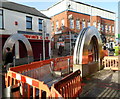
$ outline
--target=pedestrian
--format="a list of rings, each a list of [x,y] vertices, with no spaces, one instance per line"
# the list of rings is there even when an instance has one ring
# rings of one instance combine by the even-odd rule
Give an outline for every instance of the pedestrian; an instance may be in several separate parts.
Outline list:
[[[63,48],[61,44],[60,44],[58,52],[58,55],[62,55],[62,52]]]
[[[7,71],[11,65],[12,66],[13,61],[13,57],[12,52],[11,52],[9,47],[7,47],[5,51],[6,51],[5,59],[4,63],[4,67]]]
[[[105,58],[103,57],[108,56],[108,51],[106,47],[107,46],[103,46],[102,54],[102,58]]]

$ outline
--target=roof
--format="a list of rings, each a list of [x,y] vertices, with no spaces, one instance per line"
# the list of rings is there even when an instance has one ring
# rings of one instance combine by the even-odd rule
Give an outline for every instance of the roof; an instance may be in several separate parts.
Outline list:
[[[77,1],[73,0],[69,0],[80,4],[81,4],[95,8],[105,11],[115,14],[116,13],[108,10],[107,10],[97,7],[87,4]],[[65,1],[63,0],[61,1],[60,1],[47,9],[48,10],[53,7],[62,2],[63,1]]]
[[[3,2],[4,1],[0,1],[0,7],[3,8],[10,10],[11,10],[24,13],[29,14],[36,16],[45,18],[49,19],[51,18],[49,18],[45,15],[41,13],[41,12],[36,9],[32,7],[27,6],[20,4],[9,1]]]

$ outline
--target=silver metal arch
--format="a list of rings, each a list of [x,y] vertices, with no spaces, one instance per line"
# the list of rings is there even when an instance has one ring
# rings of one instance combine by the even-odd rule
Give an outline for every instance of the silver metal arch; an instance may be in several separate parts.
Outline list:
[[[97,29],[93,26],[89,26],[91,27],[84,28],[80,33],[78,37],[75,45],[73,58],[74,66],[76,64],[77,65],[82,64],[82,56],[88,56],[88,47],[93,37],[95,37],[97,39],[98,47],[98,61],[100,62],[101,55],[100,55],[102,48],[102,43],[101,39],[100,34]]]
[[[27,50],[27,54],[31,57],[33,57],[33,53],[31,45],[26,37],[21,34],[14,34],[10,36],[6,41],[3,48],[3,60],[6,52],[5,51],[6,47],[8,47],[12,50],[15,43],[20,40],[21,41],[25,44]]]

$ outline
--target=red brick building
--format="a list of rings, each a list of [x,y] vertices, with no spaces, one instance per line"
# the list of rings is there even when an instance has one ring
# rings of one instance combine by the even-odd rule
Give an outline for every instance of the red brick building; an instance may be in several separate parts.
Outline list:
[[[75,41],[77,37],[77,36],[83,28],[90,26],[95,26],[101,34],[100,33],[103,43],[110,43],[108,42],[114,43],[115,35],[115,13],[101,8],[96,7],[86,4],[72,0],[61,0],[63,1],[59,2],[51,7],[44,11],[42,12],[46,15],[50,17],[51,17],[52,32],[53,42],[53,48],[58,48],[60,44],[60,43],[64,45],[66,50],[69,50],[70,46],[74,47]],[[70,44],[71,41],[71,46]]]

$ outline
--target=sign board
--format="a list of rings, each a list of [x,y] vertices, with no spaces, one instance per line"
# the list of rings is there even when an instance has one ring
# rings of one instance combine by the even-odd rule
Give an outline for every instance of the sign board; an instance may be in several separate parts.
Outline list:
[[[59,31],[55,32],[55,34],[61,34],[62,32],[63,31]]]
[[[61,46],[65,46],[65,43],[63,42],[57,42],[57,49],[59,49],[60,44]]]
[[[33,39],[42,40],[43,39],[42,36],[34,35],[24,35],[25,37],[29,39]]]
[[[29,39],[39,40],[43,40],[43,37],[38,35],[26,35],[24,34],[25,37]],[[45,40],[49,40],[49,37],[47,36],[46,35]]]

